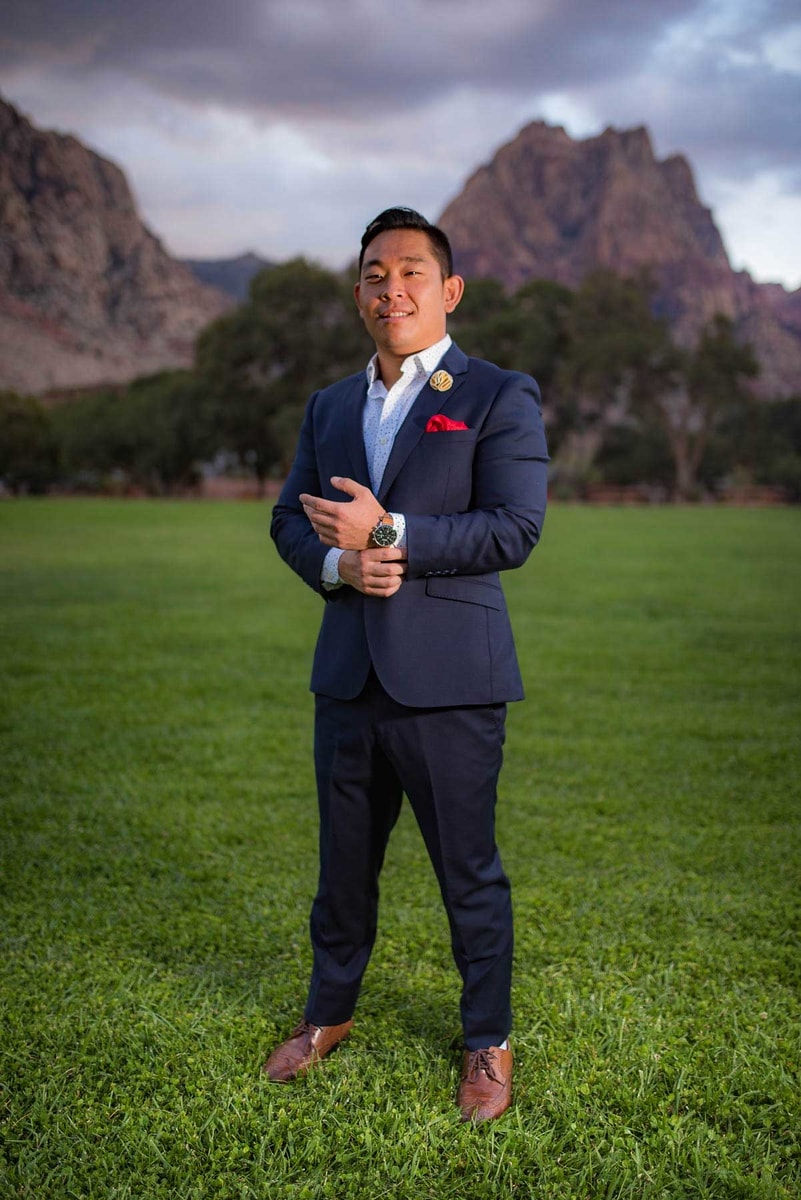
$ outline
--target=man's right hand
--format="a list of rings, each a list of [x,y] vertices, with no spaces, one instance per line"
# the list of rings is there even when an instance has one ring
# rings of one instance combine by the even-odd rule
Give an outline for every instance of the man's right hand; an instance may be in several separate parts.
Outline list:
[[[366,595],[386,598],[393,595],[400,587],[406,571],[406,550],[394,547],[360,550],[345,550],[339,558],[338,569],[341,580]]]

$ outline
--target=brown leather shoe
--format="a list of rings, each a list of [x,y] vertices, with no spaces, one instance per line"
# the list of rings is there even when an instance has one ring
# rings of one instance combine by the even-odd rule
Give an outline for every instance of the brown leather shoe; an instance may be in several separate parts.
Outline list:
[[[297,1076],[303,1074],[312,1066],[316,1064],[348,1036],[353,1024],[352,1020],[333,1026],[317,1026],[304,1019],[300,1022],[287,1039],[274,1050],[263,1067],[270,1079],[277,1082],[289,1082]]]
[[[506,1111],[511,1103],[513,1054],[511,1050],[497,1047],[491,1047],[472,1051],[465,1051],[462,1072],[457,1101],[464,1122],[471,1120],[476,1123],[496,1118]]]

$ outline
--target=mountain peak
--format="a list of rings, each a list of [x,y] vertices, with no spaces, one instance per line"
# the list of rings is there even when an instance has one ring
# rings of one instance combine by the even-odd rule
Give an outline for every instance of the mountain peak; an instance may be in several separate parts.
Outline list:
[[[611,267],[623,274],[695,257],[721,268],[729,268],[725,250],[710,214],[699,202],[689,163],[675,155],[662,163],[656,159],[649,134],[644,126],[621,131],[608,126],[600,135],[574,141],[562,128],[535,121],[524,129],[471,177],[461,194],[443,211],[440,221],[452,239],[462,271],[469,275],[495,275],[511,288],[540,275],[575,288],[589,270],[599,266]]]
[[[460,194],[445,209],[438,221],[451,238],[458,272],[468,277],[497,277],[511,290],[534,278],[547,278],[575,289],[592,270],[606,267],[626,277],[646,272],[655,283],[654,306],[657,313],[669,319],[679,342],[692,343],[715,312],[731,317],[744,337],[752,338],[762,362],[761,386],[770,394],[796,392],[801,374],[801,342],[789,322],[790,305],[770,295],[743,273],[734,272],[710,210],[700,201],[689,161],[677,153],[659,161],[646,126],[620,130],[610,126],[598,134],[577,141],[561,127],[534,120],[471,175]]]

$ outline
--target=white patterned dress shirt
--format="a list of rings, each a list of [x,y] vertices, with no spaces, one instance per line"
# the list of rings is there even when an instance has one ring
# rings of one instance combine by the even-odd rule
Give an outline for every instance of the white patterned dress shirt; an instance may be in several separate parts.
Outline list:
[[[396,435],[416,399],[436,369],[441,359],[453,342],[449,334],[424,350],[407,357],[401,365],[401,376],[388,391],[378,373],[378,354],[373,356],[366,369],[368,388],[363,414],[363,436],[373,495],[377,495]],[[338,571],[338,562],[343,551],[332,547],[324,559],[321,575],[322,584],[329,588],[342,583]],[[399,532],[395,545],[400,548],[405,547],[405,519],[403,514],[392,513],[394,528]]]

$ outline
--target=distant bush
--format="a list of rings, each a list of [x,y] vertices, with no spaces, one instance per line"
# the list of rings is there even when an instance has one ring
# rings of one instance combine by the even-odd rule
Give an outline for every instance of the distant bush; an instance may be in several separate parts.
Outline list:
[[[47,410],[35,398],[6,391],[0,393],[0,479],[6,488],[15,494],[23,492],[43,493],[56,478],[58,473],[58,445]]]
[[[201,460],[214,450],[213,418],[194,373],[187,371],[175,371],[141,379],[124,389],[101,390],[60,405],[53,412],[53,424],[61,450],[62,477],[67,485],[94,491],[140,489],[152,494],[163,494],[197,483]]]

